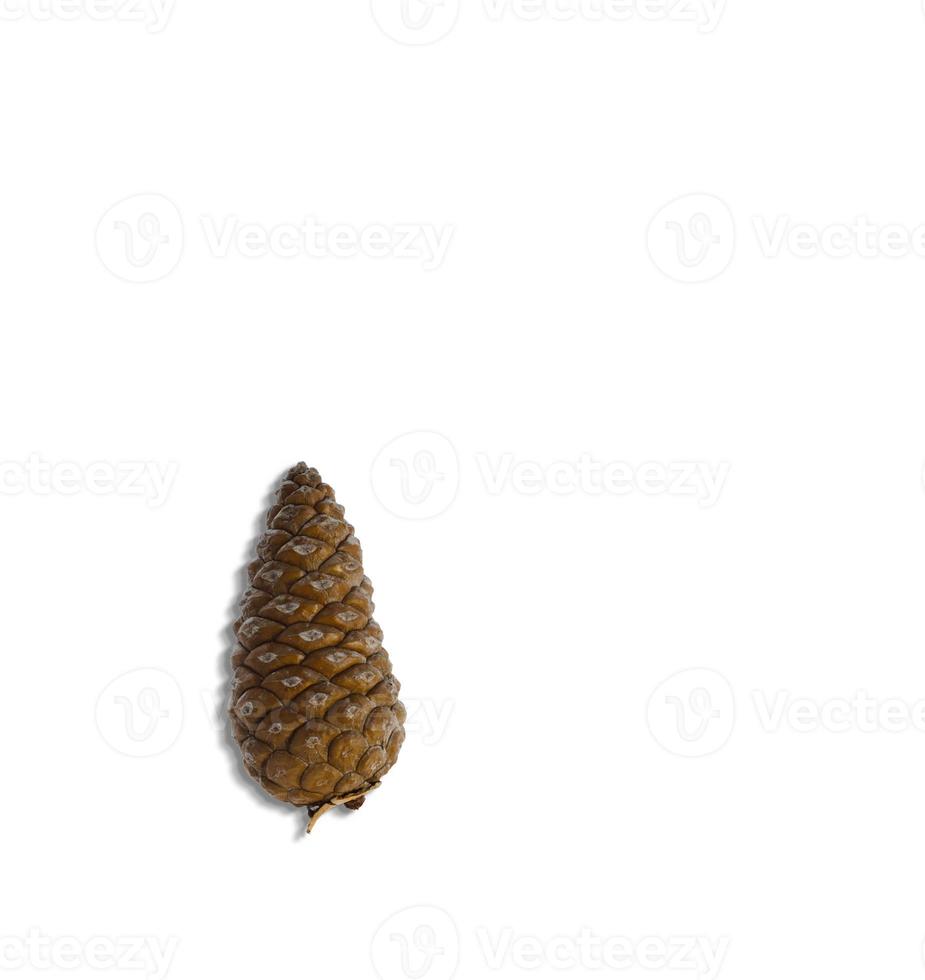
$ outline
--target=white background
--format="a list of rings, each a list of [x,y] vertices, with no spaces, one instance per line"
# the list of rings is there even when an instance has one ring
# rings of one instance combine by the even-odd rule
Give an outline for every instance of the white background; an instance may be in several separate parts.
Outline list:
[[[671,966],[656,954],[680,937],[729,945],[718,975],[729,980],[922,977],[925,735],[913,707],[925,697],[922,615],[923,433],[921,224],[925,223],[921,113],[925,16],[917,0],[729,3],[711,25],[650,3],[499,6],[489,0],[415,8],[404,26],[399,3],[178,2],[164,24],[153,7],[102,9],[6,0],[0,27],[2,363],[3,827],[0,855],[0,958],[15,975],[47,974],[44,956],[76,978],[105,969],[105,942],[175,943],[168,977],[415,977],[544,976],[713,977],[697,960]],[[415,721],[399,763],[360,813],[326,816],[305,840],[300,812],[262,800],[245,782],[221,724],[232,605],[267,493],[284,468],[303,458],[333,483],[363,543],[385,637]],[[405,227],[452,232],[442,263],[372,248]],[[261,245],[260,233],[306,220],[341,229],[316,253]],[[670,476],[685,462],[727,474],[716,500]],[[145,484],[111,480],[134,462],[171,475],[165,500]],[[602,965],[577,948],[582,929],[630,958]],[[250,224],[251,244],[217,249],[206,231]],[[877,702],[873,721],[847,703],[861,691]],[[109,964],[109,976],[158,976],[147,970]]]

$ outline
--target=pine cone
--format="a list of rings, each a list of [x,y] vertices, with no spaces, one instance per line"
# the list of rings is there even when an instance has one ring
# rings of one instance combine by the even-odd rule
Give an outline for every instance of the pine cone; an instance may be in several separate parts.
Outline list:
[[[321,813],[342,803],[356,810],[394,764],[404,739],[405,711],[387,652],[381,647],[382,633],[373,617],[372,584],[364,574],[360,545],[331,487],[323,483],[317,471],[300,462],[286,474],[267,517],[267,529],[257,544],[257,559],[248,566],[250,585],[241,600],[242,615],[234,625],[238,643],[231,658],[234,671],[231,718],[247,771],[274,798],[309,809],[309,833]]]

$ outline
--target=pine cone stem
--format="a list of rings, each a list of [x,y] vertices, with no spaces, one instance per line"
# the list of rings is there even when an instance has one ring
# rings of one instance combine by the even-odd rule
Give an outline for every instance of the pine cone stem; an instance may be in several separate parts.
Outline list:
[[[360,792],[335,798],[328,802],[320,805],[306,807],[309,818],[305,834],[310,834],[317,822],[323,814],[342,804],[351,810],[359,809],[365,801],[366,795],[376,789],[381,784],[377,782],[371,787]]]

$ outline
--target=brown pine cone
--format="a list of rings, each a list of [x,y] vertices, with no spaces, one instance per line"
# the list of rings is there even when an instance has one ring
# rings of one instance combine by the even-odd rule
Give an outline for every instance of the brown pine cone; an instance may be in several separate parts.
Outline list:
[[[395,762],[404,739],[405,708],[398,699],[399,687],[386,651],[381,647],[382,633],[373,617],[372,584],[364,575],[360,545],[331,487],[323,483],[317,471],[300,462],[286,474],[267,517],[267,530],[257,544],[257,559],[248,566],[250,585],[241,600],[242,615],[234,626],[238,643],[231,658],[234,671],[231,718],[247,771],[274,798],[309,809],[309,832],[321,813],[342,803],[357,808]]]

